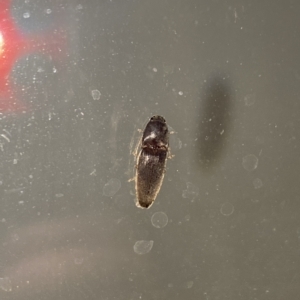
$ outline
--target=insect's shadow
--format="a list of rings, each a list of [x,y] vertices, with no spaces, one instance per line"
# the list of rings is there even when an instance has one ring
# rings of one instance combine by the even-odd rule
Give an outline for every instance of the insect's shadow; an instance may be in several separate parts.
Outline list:
[[[208,79],[204,88],[201,98],[200,115],[198,131],[198,137],[196,147],[196,160],[201,169],[208,171],[220,160],[221,155],[224,151],[228,138],[230,130],[230,126],[233,116],[233,101],[232,88],[229,79],[221,75],[217,75]]]

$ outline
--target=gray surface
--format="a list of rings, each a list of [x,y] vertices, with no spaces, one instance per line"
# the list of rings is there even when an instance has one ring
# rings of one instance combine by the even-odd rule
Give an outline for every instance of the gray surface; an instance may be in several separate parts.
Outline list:
[[[20,99],[29,107],[22,112],[2,112],[0,130],[9,140],[1,136],[0,164],[1,168],[0,253],[0,296],[1,300],[70,299],[251,299],[256,300],[299,299],[300,262],[299,145],[300,84],[299,53],[299,1],[160,1],[56,1],[12,1],[11,12],[20,29],[26,34],[43,34],[47,29],[64,31],[67,43],[63,57],[56,61],[48,53],[31,52],[17,59],[10,76],[13,88],[24,87]],[[172,151],[175,157],[169,161],[164,184],[156,201],[150,210],[141,210],[134,206],[134,185],[128,182],[133,168],[130,143],[137,138],[138,131],[153,114],[162,114],[176,133],[172,137]],[[155,212],[164,212],[168,218],[166,226],[159,229],[166,216]],[[56,47],[55,38],[46,42]],[[49,18],[45,18],[45,10],[50,8]],[[100,99],[96,99],[95,89],[101,93]],[[30,17],[24,18],[24,12],[30,12]]]

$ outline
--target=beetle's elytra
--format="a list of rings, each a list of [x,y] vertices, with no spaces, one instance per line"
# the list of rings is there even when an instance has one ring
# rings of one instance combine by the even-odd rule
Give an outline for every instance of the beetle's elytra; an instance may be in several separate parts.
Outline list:
[[[166,165],[169,149],[169,134],[168,127],[164,118],[160,116],[153,116],[149,121],[144,129],[141,141],[139,145],[139,152],[137,158],[136,174],[135,178],[136,198],[137,198],[136,205],[141,208],[150,208],[157,196],[160,190],[163,181]]]

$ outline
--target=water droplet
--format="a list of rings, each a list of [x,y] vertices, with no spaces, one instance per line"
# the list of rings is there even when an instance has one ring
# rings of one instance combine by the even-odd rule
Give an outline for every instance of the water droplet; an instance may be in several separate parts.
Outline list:
[[[175,73],[174,72],[174,66],[172,65],[167,65],[165,64],[164,63],[163,68],[164,73],[169,74]]]
[[[264,137],[260,136],[257,136],[255,139],[258,144],[264,144]]]
[[[199,192],[199,188],[195,185],[189,182],[186,183],[187,189],[185,190],[183,190],[182,195],[183,198],[189,198],[193,200],[194,199],[198,196]]]
[[[190,217],[191,219],[190,215],[186,215],[183,220],[186,222],[190,221]]]
[[[13,233],[11,237],[11,238],[13,242],[17,242],[19,239],[19,235],[15,233]]]
[[[103,194],[104,196],[113,197],[118,191],[121,187],[121,184],[120,180],[116,179],[117,178],[112,178],[104,185],[103,190]]]
[[[53,73],[56,73],[57,71],[57,70],[54,66],[52,69]]]
[[[12,285],[11,280],[7,277],[3,277],[5,278],[0,278],[0,289],[4,290],[4,291],[8,292],[12,291]]]
[[[92,89],[91,94],[94,100],[99,100],[101,96],[101,94],[99,90],[93,90]]]
[[[253,94],[249,94],[244,97],[245,105],[247,106],[251,106],[255,103],[256,99],[256,96],[254,92]]]
[[[234,206],[230,203],[224,203],[224,205],[223,203],[220,210],[221,212],[224,216],[228,216],[231,215],[234,211]]]
[[[157,228],[162,228],[166,226],[168,222],[168,216],[163,212],[157,212],[152,215],[151,220],[152,225]]]
[[[139,254],[140,255],[146,254],[150,252],[153,246],[154,242],[153,240],[148,241],[146,240],[140,240],[135,243],[133,248],[135,253]]]
[[[252,199],[250,200],[254,203],[259,203],[259,200],[257,199]]]
[[[29,12],[25,12],[24,14],[23,12],[23,18],[27,19],[28,18],[30,17],[30,13]]]
[[[242,162],[242,164],[245,170],[250,171],[252,171],[256,169],[258,165],[258,159],[255,155],[251,154],[250,154],[243,157]]]
[[[181,96],[184,94],[182,93],[184,92],[180,91],[177,93]]]
[[[299,240],[300,238],[300,229],[299,227],[296,231],[296,235],[297,233]]]
[[[188,283],[187,281],[185,285],[186,287],[186,288],[190,289],[190,287],[191,289],[194,283],[193,281],[188,281]]]
[[[83,258],[75,258],[75,261],[74,259],[75,264],[77,264],[78,265],[83,263]]]
[[[262,187],[263,185],[262,180],[258,178],[257,178],[253,180],[253,184],[255,189],[258,189]]]
[[[170,136],[170,146],[173,152],[173,150],[180,150],[182,147],[182,142],[177,136],[177,134],[173,134],[171,135]],[[170,131],[174,131],[170,128],[169,126]]]
[[[152,68],[153,72],[157,72],[158,71],[157,68],[153,68],[153,70]]]
[[[52,10],[48,8],[47,10],[46,8],[46,14],[51,14]]]

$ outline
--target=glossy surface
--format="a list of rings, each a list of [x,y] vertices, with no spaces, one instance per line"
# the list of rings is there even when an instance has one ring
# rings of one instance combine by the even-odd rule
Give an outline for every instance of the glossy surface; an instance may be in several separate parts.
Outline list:
[[[296,0],[96,0],[0,0],[0,300],[285,300],[300,300],[300,164],[299,160],[300,146],[300,2]],[[150,209],[138,209],[135,205],[135,186],[127,181],[134,176],[130,144],[146,120],[157,113],[166,118],[170,132],[170,148],[175,158],[167,162],[167,172],[156,200]]]
[[[135,181],[136,195],[137,199],[136,206],[143,208],[150,208],[159,193],[164,177],[169,149],[169,131],[165,119],[160,116],[153,116],[145,127],[142,138],[140,148],[141,148],[137,158],[136,174]]]

